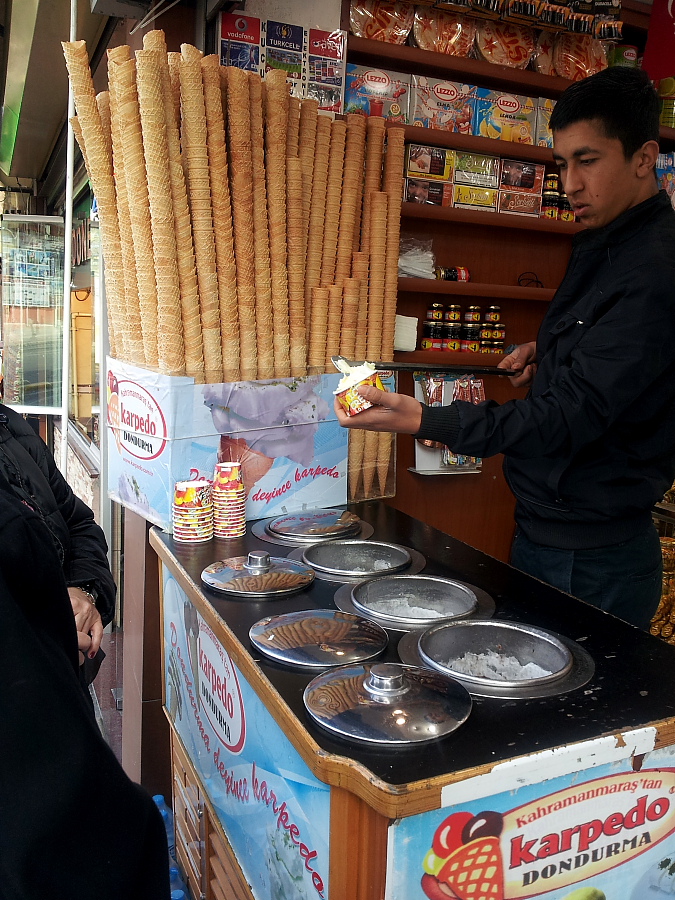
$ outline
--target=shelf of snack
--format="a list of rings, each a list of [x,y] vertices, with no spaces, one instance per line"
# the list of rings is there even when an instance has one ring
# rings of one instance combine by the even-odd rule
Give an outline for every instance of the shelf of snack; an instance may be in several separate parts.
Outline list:
[[[553,156],[550,148],[526,144],[513,144],[475,135],[471,135],[431,128],[426,128],[416,125],[405,125],[404,129],[406,142],[438,147],[445,147],[464,152],[525,160],[554,167]],[[387,121],[387,125],[401,127],[396,123]]]
[[[500,299],[509,299],[546,302],[550,302],[555,292],[551,289],[513,285],[451,281],[446,280],[404,277],[399,277],[399,293],[413,293],[448,294],[457,295],[461,297],[478,297]]]
[[[573,235],[581,230],[581,226],[573,222],[564,222],[533,217],[516,216],[493,212],[486,212],[480,209],[469,209],[431,206],[408,202],[402,204],[402,215],[404,219],[418,219],[440,221],[498,228],[532,231],[562,235]]]

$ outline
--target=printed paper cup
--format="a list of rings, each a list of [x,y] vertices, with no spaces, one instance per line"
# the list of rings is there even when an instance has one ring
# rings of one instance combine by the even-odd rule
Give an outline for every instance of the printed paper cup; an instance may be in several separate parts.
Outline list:
[[[197,509],[211,506],[212,502],[212,491],[211,482],[205,479],[185,481],[175,482],[174,493],[174,506],[186,509]]]
[[[362,397],[358,392],[358,387],[373,386],[381,390],[385,390],[379,375],[379,373],[375,372],[374,373],[342,391],[336,392],[336,396],[340,404],[349,416],[355,415],[373,406],[373,404]]]

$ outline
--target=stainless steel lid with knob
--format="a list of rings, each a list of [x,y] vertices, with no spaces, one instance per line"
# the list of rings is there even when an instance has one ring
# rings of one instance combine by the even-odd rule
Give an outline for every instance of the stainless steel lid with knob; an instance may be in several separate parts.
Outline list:
[[[384,651],[388,642],[386,631],[375,623],[358,616],[334,610],[317,609],[296,612],[264,618],[251,627],[249,635],[252,644],[263,654],[279,662],[295,666],[324,669],[331,666],[339,666],[372,659]]]
[[[305,690],[303,699],[309,714],[320,726],[344,738],[375,743],[381,745],[401,745],[418,743],[439,738],[452,732],[465,722],[471,711],[472,703],[469,693],[455,680],[426,669],[391,663],[374,663],[361,666],[345,666],[325,672],[313,679]]]
[[[331,540],[312,545],[304,550],[301,557],[306,564],[319,571],[338,576],[359,577],[374,575],[394,574],[409,567],[413,559],[407,548],[396,544],[376,541],[352,540]]]
[[[240,597],[273,598],[296,592],[309,586],[315,577],[312,569],[300,563],[283,558],[275,558],[263,551],[252,551],[247,556],[235,557],[215,562],[206,567],[201,574],[202,581],[210,587],[218,591],[235,594]]]
[[[360,533],[361,525],[359,517],[348,510],[332,509],[320,509],[299,512],[278,517],[269,521],[265,527],[269,534],[295,542],[301,542],[314,543],[321,540],[344,537]]]
[[[544,684],[559,679],[568,674],[572,667],[572,656],[568,648],[554,635],[544,630],[520,623],[492,620],[492,621],[448,623],[431,627],[420,636],[419,651],[424,662],[432,667],[453,677],[458,677],[466,684],[476,684],[492,687],[513,687]]]
[[[472,615],[477,610],[478,600],[476,594],[466,585],[446,578],[428,575],[393,575],[362,582],[352,588],[351,597],[356,612],[373,618],[385,626],[401,627],[429,625],[439,620],[455,619]]]

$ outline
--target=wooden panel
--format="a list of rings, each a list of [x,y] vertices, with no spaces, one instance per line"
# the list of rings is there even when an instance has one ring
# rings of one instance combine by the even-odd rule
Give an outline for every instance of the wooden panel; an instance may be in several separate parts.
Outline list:
[[[402,277],[398,279],[398,293],[429,293],[447,296],[451,294],[452,298],[443,302],[450,303],[461,303],[463,298],[469,299],[475,297],[491,299],[514,299],[531,301],[550,302],[555,292],[554,289],[478,282],[462,282],[425,278]]]
[[[210,887],[217,885],[217,890],[213,892],[215,897],[224,897],[228,900],[254,900],[254,896],[231,847],[219,824],[210,813],[210,826],[208,834],[209,846],[207,857],[209,869],[207,876]]]
[[[531,161],[546,164],[553,168],[553,154],[552,149],[534,145],[520,144],[472,135],[468,135],[436,129],[430,129],[409,125],[404,127],[406,141],[433,146],[446,147],[462,151]],[[401,127],[400,124],[387,120],[386,124],[390,127]]]
[[[569,222],[543,217],[516,215],[479,209],[467,209],[459,207],[443,207],[425,203],[406,202],[402,204],[402,220],[415,219],[430,220],[436,222],[452,221],[492,228],[501,228],[519,231],[537,232],[560,235],[572,235],[582,230],[582,226],[575,222]]]
[[[383,900],[385,885],[388,819],[382,816],[353,794],[341,788],[331,789],[330,842],[330,862],[329,883],[331,900]]]

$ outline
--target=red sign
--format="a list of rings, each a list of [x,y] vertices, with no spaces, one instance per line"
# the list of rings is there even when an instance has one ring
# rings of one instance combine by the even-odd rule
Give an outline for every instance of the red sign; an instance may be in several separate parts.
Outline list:
[[[653,0],[647,42],[643,58],[643,67],[647,72],[652,80],[656,81],[668,77],[675,76],[675,0]]]

